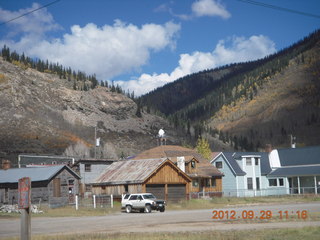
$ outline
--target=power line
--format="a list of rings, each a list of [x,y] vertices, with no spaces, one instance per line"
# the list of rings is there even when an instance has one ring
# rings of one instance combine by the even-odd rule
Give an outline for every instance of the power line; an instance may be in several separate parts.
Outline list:
[[[60,1],[61,0],[56,0],[56,1],[49,3],[43,6],[28,12],[12,19],[4,22],[0,23],[0,26],[13,21],[25,16],[39,10],[54,4]]]
[[[302,15],[316,18],[320,18],[320,15],[310,14],[312,13],[303,12],[291,9],[281,7],[264,3],[251,0],[238,0],[238,1],[251,4],[265,7],[282,11],[284,11],[288,12]]]

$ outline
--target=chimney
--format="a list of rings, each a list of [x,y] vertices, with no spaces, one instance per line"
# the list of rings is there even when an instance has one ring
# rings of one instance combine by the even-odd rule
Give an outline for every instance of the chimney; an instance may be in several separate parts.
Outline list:
[[[177,157],[177,164],[178,168],[180,168],[184,173],[185,171],[185,159],[182,155],[182,157]]]
[[[270,153],[272,150],[272,145],[270,144],[266,144],[265,147],[265,152]]]
[[[8,160],[2,160],[2,168],[3,170],[7,170],[7,169],[11,168],[11,162]]]

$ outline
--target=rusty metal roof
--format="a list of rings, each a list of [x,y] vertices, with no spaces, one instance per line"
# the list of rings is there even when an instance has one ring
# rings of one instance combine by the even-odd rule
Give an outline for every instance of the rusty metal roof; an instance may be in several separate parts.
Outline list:
[[[132,160],[127,160],[115,162],[107,167],[103,173],[95,180],[94,185],[109,184],[137,184],[142,183],[161,165],[168,159],[166,158],[154,159]]]
[[[162,145],[145,151],[137,155],[134,159],[141,159],[154,158],[165,157],[169,158],[172,162],[176,163],[177,161],[177,157],[181,157],[183,156],[185,157],[185,161],[188,162],[192,160],[192,159],[196,159],[198,162],[198,169],[197,173],[191,174],[187,174],[191,177],[204,177],[221,176],[223,175],[216,167],[209,163],[210,162],[206,159],[205,159],[198,153],[195,150],[179,146],[173,145]]]

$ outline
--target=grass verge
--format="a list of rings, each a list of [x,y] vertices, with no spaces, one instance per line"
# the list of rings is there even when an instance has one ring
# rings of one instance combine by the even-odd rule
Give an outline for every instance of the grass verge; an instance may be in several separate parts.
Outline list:
[[[123,234],[119,233],[115,234],[100,233],[90,234],[58,235],[54,236],[32,236],[32,240],[102,240],[106,239],[111,240],[212,240],[281,240],[295,240],[306,239],[310,240],[315,239],[319,239],[320,233],[320,227],[304,227],[306,228],[288,229],[276,229],[256,230],[234,231],[218,231],[196,232],[170,233],[145,233],[147,234],[139,233],[133,233]],[[16,240],[20,238],[6,238],[2,240]]]
[[[267,204],[294,203],[313,202],[317,201],[320,202],[320,195],[287,195],[289,196],[269,197],[257,197],[237,198],[235,197],[231,198],[225,197],[209,199],[194,199],[186,201],[182,201],[177,203],[169,203],[166,210],[182,210],[205,209],[214,209],[226,207],[249,205]],[[98,207],[95,209],[92,207],[81,207],[81,205],[77,211],[74,206],[67,206],[59,208],[54,208],[54,209],[43,206],[39,209],[45,212],[42,214],[32,214],[32,217],[71,217],[94,216],[103,216],[109,214],[119,213],[121,208],[121,204],[117,202],[114,203],[114,208],[102,208]],[[0,213],[0,218],[17,218],[21,215],[17,213]]]

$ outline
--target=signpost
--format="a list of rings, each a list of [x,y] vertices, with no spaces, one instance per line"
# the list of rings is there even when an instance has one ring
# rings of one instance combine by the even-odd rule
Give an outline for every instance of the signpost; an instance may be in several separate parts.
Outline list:
[[[28,176],[23,178],[19,179],[18,188],[19,191],[18,206],[21,211],[21,228],[20,232],[21,234],[21,240],[30,240],[31,238],[31,215],[30,211],[31,203],[31,180]]]

